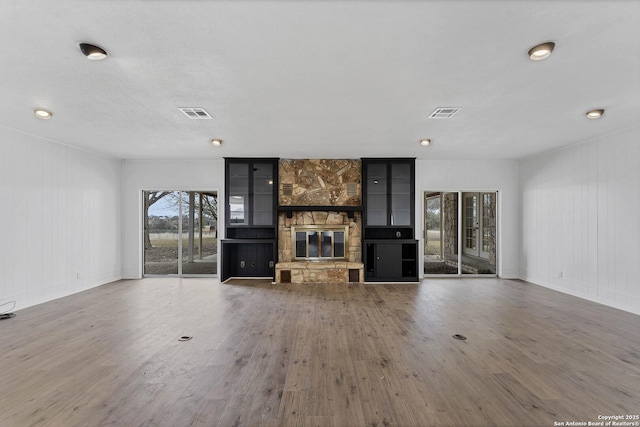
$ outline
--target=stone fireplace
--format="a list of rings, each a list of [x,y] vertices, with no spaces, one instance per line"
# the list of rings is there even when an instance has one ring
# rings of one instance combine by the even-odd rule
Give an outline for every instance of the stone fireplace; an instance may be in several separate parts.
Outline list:
[[[361,253],[361,186],[360,182],[361,172],[360,160],[324,159],[320,160],[280,160],[279,174],[278,257],[275,278],[276,283],[343,283],[364,281],[364,272]]]

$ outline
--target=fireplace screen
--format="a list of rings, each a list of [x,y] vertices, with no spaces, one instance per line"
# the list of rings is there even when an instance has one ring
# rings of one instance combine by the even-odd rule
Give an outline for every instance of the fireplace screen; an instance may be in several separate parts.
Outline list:
[[[317,260],[340,259],[346,259],[346,249],[348,242],[348,226],[299,226],[291,227],[292,245],[295,250],[295,260]]]

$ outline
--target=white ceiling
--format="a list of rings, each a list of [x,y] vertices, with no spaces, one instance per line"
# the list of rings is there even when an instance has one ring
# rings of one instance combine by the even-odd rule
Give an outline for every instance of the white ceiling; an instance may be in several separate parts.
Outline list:
[[[640,114],[640,1],[605,0],[500,1],[296,0],[283,1],[127,0],[0,0],[0,125],[73,146],[125,159],[206,158],[264,156],[288,158],[353,158],[386,156],[437,159],[516,159],[638,126]],[[551,40],[558,43],[553,55],[545,61],[531,62],[525,53],[532,45]],[[88,61],[76,46],[83,41],[99,44],[110,52],[105,61]],[[214,120],[189,120],[178,107],[204,107]],[[427,119],[436,107],[462,107],[453,119]],[[53,118],[45,122],[33,117],[36,106],[53,111]],[[586,110],[605,107],[605,116],[598,121],[585,118]],[[225,141],[219,149],[208,142],[215,137]],[[434,142],[426,149],[417,142],[428,137]]]

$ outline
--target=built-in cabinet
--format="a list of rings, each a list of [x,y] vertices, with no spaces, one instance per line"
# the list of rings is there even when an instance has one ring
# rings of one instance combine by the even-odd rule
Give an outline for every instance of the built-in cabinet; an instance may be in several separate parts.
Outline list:
[[[365,280],[370,281],[418,281],[418,244],[415,238],[415,159],[411,158],[381,159],[377,158],[362,158],[363,207],[363,257],[365,265]]]
[[[364,248],[365,270],[365,279],[375,281],[375,280],[396,281],[417,281],[417,241],[400,239],[402,240],[369,240],[365,242]]]
[[[222,264],[221,279],[225,280],[231,277],[274,277],[277,254],[277,208],[278,158],[225,158],[225,223],[226,239],[222,239]]]

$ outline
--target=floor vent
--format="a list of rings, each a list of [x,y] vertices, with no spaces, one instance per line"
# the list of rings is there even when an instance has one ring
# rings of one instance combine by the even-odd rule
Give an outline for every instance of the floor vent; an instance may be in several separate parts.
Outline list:
[[[442,119],[446,119],[451,118],[457,114],[461,109],[462,108],[452,107],[440,107],[442,108],[437,108],[430,114],[429,118]]]
[[[202,108],[190,107],[184,107],[178,109],[185,114],[185,115],[191,119],[197,120],[208,119],[214,119],[207,111]]]

